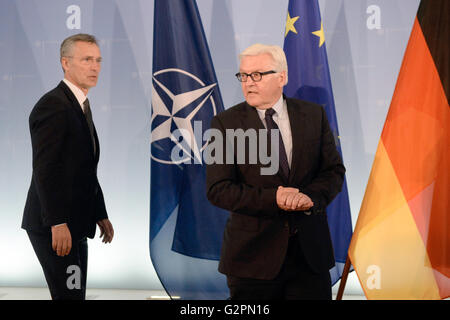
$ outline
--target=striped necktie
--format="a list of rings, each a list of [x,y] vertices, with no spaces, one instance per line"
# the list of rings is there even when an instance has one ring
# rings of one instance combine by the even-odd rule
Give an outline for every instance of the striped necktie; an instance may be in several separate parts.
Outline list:
[[[286,153],[285,148],[281,134],[280,130],[279,132],[279,163],[282,173],[286,179],[287,180],[288,180],[289,174],[289,166]],[[268,131],[269,131],[269,142],[271,137],[270,132],[273,128],[279,130],[279,128],[275,121],[273,119],[273,115],[277,112],[273,109],[271,108],[266,110],[265,115],[265,119]]]

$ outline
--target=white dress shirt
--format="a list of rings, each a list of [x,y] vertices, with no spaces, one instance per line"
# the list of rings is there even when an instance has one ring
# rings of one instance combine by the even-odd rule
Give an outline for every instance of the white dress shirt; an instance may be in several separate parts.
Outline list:
[[[275,114],[273,115],[273,119],[278,126],[282,137],[286,153],[289,166],[291,169],[292,153],[292,136],[290,123],[288,114],[286,101],[284,100],[282,94],[279,99],[271,108],[275,110]],[[259,116],[265,127],[267,127],[265,119],[265,113],[266,109],[260,109],[256,108]]]
[[[84,103],[87,98],[83,91],[71,82],[68,80],[64,78],[63,81],[69,88],[75,96],[81,107],[84,113]]]

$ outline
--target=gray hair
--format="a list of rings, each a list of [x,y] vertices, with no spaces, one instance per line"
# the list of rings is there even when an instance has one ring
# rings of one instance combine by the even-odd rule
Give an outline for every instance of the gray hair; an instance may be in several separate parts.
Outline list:
[[[269,54],[272,58],[274,64],[273,66],[275,71],[279,72],[286,71],[286,78],[285,85],[288,81],[288,71],[287,60],[284,52],[282,48],[278,46],[274,45],[268,45],[257,43],[250,46],[243,51],[239,56],[239,60],[241,61],[243,57],[248,56],[253,56],[265,54]]]
[[[79,42],[77,41],[92,43],[97,45],[98,47],[97,39],[92,35],[80,33],[71,36],[65,39],[62,43],[60,49],[60,58],[69,56],[71,54],[74,43]]]

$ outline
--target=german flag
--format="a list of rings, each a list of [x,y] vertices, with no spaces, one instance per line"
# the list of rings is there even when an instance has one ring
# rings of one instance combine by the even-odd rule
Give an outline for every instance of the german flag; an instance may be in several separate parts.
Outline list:
[[[450,296],[450,153],[449,60],[450,0],[422,0],[420,4],[399,74],[395,90],[379,143],[363,201],[349,250],[349,256],[368,299],[443,299]]]

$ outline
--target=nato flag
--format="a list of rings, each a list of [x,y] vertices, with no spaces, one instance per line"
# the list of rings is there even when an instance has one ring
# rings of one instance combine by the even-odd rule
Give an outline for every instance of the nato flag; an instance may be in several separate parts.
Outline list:
[[[150,247],[150,253],[153,264],[163,286],[172,298],[191,299],[224,299],[228,297],[226,278],[217,271],[223,232],[228,213],[210,204],[206,197],[205,170],[202,154],[207,142],[204,132],[208,129],[213,116],[223,110],[223,104],[199,13],[195,0],[179,0],[175,1],[155,0],[154,26],[151,133]]]
[[[309,101],[322,105],[325,110],[334,135],[338,151],[342,155],[333,95],[328,64],[323,26],[320,15],[318,0],[289,0],[285,32],[284,49],[288,64],[288,83],[283,90],[287,96]],[[336,283],[341,276],[352,234],[352,226],[346,179],[344,180],[343,189],[327,208],[328,221],[331,234],[336,262],[335,267],[330,270],[332,284]]]

